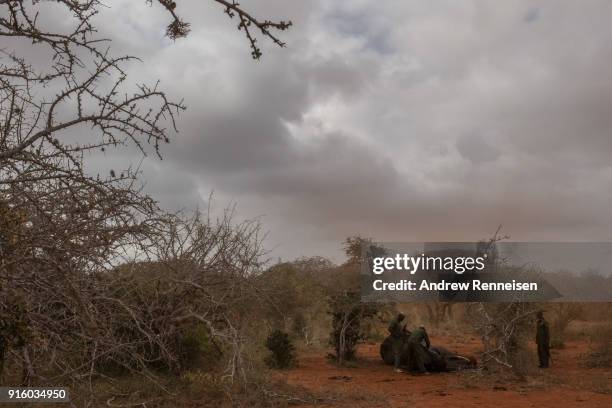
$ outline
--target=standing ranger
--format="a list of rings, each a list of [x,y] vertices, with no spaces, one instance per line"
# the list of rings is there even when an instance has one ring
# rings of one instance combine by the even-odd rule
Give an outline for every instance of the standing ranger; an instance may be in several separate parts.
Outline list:
[[[394,358],[394,368],[396,372],[403,372],[400,368],[401,360],[402,349],[403,349],[406,331],[406,324],[402,324],[405,318],[405,315],[401,313],[397,313],[399,314],[393,319],[388,328],[390,334],[392,339],[392,347]]]
[[[539,368],[549,368],[550,350],[550,338],[548,322],[544,318],[542,309],[535,314],[537,318],[536,323],[536,340],[539,363]]]

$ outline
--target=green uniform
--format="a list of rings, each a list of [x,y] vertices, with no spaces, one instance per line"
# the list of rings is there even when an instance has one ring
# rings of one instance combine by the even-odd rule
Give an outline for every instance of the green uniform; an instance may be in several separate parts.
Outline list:
[[[430,346],[430,342],[426,329],[421,327],[412,332],[408,339],[409,365],[409,370],[423,373],[426,372],[425,364],[429,362],[431,358],[428,351]]]
[[[542,317],[537,319],[536,328],[536,339],[537,349],[539,361],[539,365],[541,368],[545,368],[549,367],[550,351],[550,337],[548,324],[546,320]]]
[[[396,369],[400,367],[401,359],[401,355],[404,343],[405,335],[404,337],[405,329],[405,325],[402,325],[403,318],[400,320],[398,315],[390,324],[388,330],[390,334],[393,341],[392,343],[392,347],[394,358],[394,366]]]

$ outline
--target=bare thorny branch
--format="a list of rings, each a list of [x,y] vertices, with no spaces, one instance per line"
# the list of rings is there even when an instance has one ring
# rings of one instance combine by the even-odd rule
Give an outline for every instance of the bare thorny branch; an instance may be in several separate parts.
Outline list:
[[[469,309],[474,329],[480,334],[484,348],[482,355],[482,361],[485,366],[492,362],[500,366],[518,371],[514,360],[524,340],[525,329],[535,311],[533,304],[521,301],[517,296],[510,301],[506,303],[489,303],[481,302],[470,304]],[[508,274],[506,259],[499,257],[496,246],[498,242],[509,239],[509,235],[501,235],[502,225],[499,225],[492,237],[482,244],[482,250],[489,255],[488,259],[492,262],[491,269],[496,273]],[[522,267],[518,270],[511,270],[515,277]]]
[[[223,6],[226,14],[232,19],[237,16],[239,21],[238,29],[243,31],[250,45],[253,59],[258,59],[262,56],[262,52],[258,45],[256,36],[251,29],[257,28],[262,35],[268,38],[280,47],[284,47],[285,43],[280,40],[273,32],[273,30],[284,31],[288,29],[292,26],[292,22],[282,20],[275,22],[268,20],[260,20],[255,17],[244,9],[241,4],[234,0],[229,1],[223,0],[211,0]],[[180,38],[186,36],[190,30],[190,24],[183,21],[176,13],[177,3],[172,0],[156,0],[171,14],[173,21],[169,25],[166,32],[168,37],[174,39]],[[147,0],[147,3],[152,4],[154,0]]]
[[[167,122],[172,130],[176,131],[175,116],[186,107],[180,102],[172,102],[157,86],[139,85],[136,92],[124,92],[126,76],[122,66],[135,57],[111,57],[107,48],[101,46],[109,41],[95,36],[96,31],[92,24],[92,18],[98,14],[101,3],[96,0],[60,0],[77,22],[71,31],[60,33],[47,30],[38,23],[38,1],[29,6],[22,0],[1,2],[6,12],[0,19],[0,37],[31,42],[31,46],[45,46],[52,54],[53,63],[48,71],[39,71],[13,51],[1,51],[8,63],[0,63],[0,85],[4,122],[0,143],[0,160],[15,157],[44,137],[52,144],[54,135],[80,125],[90,126],[100,137],[94,147],[116,146],[130,140],[144,151],[143,142],[152,143],[158,155],[160,143],[168,142],[169,138],[163,123]],[[230,18],[237,17],[239,21],[238,29],[243,30],[251,46],[253,58],[259,59],[262,54],[252,28],[256,28],[280,47],[285,45],[271,30],[287,30],[292,22],[259,20],[234,1],[212,0],[222,5]],[[167,10],[173,19],[167,30],[167,35],[174,39],[187,36],[190,24],[182,21],[176,12],[176,2],[168,0],[157,0]],[[59,93],[47,100],[33,101],[31,92],[32,86],[61,87]],[[74,113],[59,122],[58,111],[70,108]],[[104,79],[115,78],[109,86],[101,87]],[[18,131],[14,128],[18,123],[23,128]]]

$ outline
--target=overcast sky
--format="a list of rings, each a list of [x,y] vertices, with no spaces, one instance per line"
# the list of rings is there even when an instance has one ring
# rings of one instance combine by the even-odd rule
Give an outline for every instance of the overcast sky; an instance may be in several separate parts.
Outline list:
[[[273,256],[288,259],[319,254],[341,261],[341,240],[358,233],[380,241],[475,240],[490,236],[500,222],[513,240],[612,240],[612,71],[612,1],[372,1],[245,0],[241,3],[259,17],[291,19],[295,27],[281,35],[288,47],[279,50],[269,41],[259,39],[264,55],[260,62],[251,61],[248,44],[215,3],[198,0],[179,0],[177,10],[193,25],[190,37],[173,42],[163,37],[168,18],[159,8],[148,8],[143,1],[113,0],[97,19],[101,35],[111,37],[115,53],[132,53],[143,60],[128,69],[133,81],[161,80],[161,86],[177,99],[183,98],[188,109],[179,121],[180,132],[163,152],[163,162],[151,156],[142,164],[148,191],[167,208],[202,206],[213,190],[217,207],[236,202],[240,218],[261,217]],[[98,167],[111,166],[115,157],[95,158]]]

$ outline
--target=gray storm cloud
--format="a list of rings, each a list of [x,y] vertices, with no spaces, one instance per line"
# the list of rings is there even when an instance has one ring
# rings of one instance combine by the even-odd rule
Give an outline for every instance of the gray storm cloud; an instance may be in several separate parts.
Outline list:
[[[340,240],[356,232],[383,241],[436,240],[474,240],[489,236],[500,222],[515,240],[612,240],[610,202],[612,187],[612,76],[608,73],[612,57],[610,1],[516,1],[512,2],[454,1],[251,1],[248,5],[257,15],[293,19],[295,26],[283,36],[289,46],[281,50],[266,42],[262,62],[251,61],[247,44],[219,8],[196,0],[180,2],[181,11],[193,23],[190,37],[173,43],[163,37],[164,14],[135,1],[115,1],[98,17],[101,35],[112,39],[114,52],[136,54],[144,62],[131,65],[128,73],[139,80],[161,80],[161,85],[173,96],[183,98],[189,110],[180,118],[180,132],[164,152],[164,160],[148,157],[142,167],[148,191],[169,208],[197,206],[214,190],[218,205],[236,201],[241,217],[262,216],[273,256],[325,255],[340,260]],[[91,158],[95,169],[140,159],[130,150],[117,157]]]

